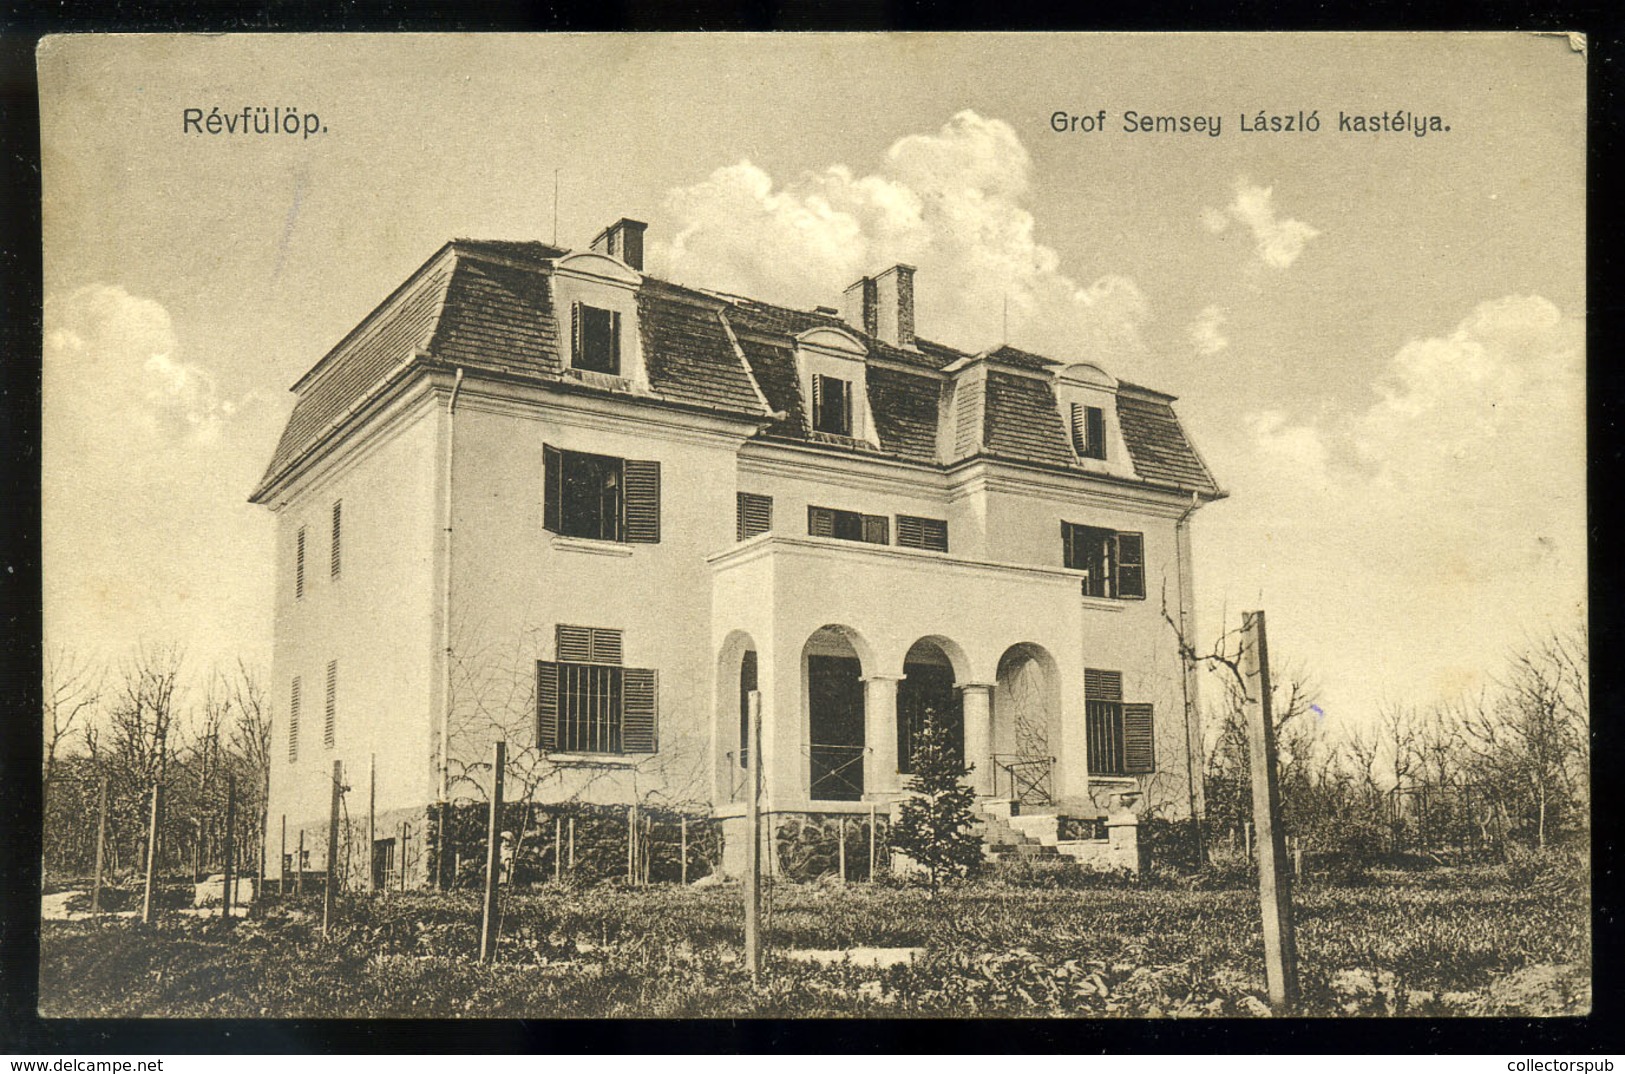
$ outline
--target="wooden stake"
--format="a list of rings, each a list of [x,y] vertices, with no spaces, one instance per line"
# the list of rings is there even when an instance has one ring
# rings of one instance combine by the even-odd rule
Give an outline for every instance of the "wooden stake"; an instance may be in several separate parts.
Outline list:
[[[686,886],[688,882],[688,821],[686,815],[680,818],[680,841],[681,845],[680,876],[680,883]]]
[[[877,817],[876,808],[872,803],[869,807],[869,843],[868,847],[869,855],[869,879],[872,883],[876,877],[877,855]]]
[[[334,915],[339,877],[338,846],[339,842],[339,821],[343,784],[343,762],[335,760],[332,769],[327,854],[327,878],[324,887],[323,930],[324,937],[329,934]]]
[[[108,785],[106,775],[100,779],[98,805],[98,825],[94,861],[94,874],[91,907],[91,915],[99,917],[100,911],[100,896],[103,878],[104,858],[104,850],[106,839]]]
[[[228,772],[226,828],[225,832],[222,892],[222,926],[229,925],[233,898],[233,872],[235,844],[234,839],[235,809],[235,775]]]
[[[629,886],[633,884],[635,879],[635,867],[637,844],[637,833],[636,829],[637,817],[636,805],[628,807],[627,820],[627,882]]]
[[[554,861],[554,878],[556,883],[562,879],[562,829],[563,823],[562,816],[556,815],[555,820]]]
[[[368,772],[368,792],[367,837],[366,841],[368,888],[369,892],[377,890],[378,882],[373,866],[373,856],[376,851],[375,826],[376,784],[375,753],[369,753]],[[387,888],[387,876],[384,881]]]
[[[568,867],[571,878],[574,879],[576,862],[575,818],[572,814],[568,822]]]
[[[841,884],[847,881],[846,846],[845,838],[847,827],[845,817],[841,816],[839,823],[838,850],[838,865]]]
[[[1297,959],[1291,899],[1291,884],[1280,821],[1278,775],[1264,611],[1244,613],[1243,656],[1247,687],[1246,708],[1249,720],[1249,747],[1254,819],[1257,829],[1258,879],[1266,959],[1266,973],[1271,1004],[1279,1013],[1289,1012],[1298,1001]]]
[[[404,820],[398,824],[397,861],[397,888],[399,892],[404,894],[406,887],[407,853],[407,826]]]
[[[753,983],[759,983],[762,969],[761,904],[761,841],[762,831],[760,803],[761,779],[761,731],[760,692],[752,690],[748,695],[748,744],[746,792],[747,862],[745,877],[745,958]]]
[[[484,905],[479,961],[486,962],[494,958],[497,936],[497,895],[500,876],[500,819],[502,804],[505,762],[505,742],[500,740],[494,744],[493,774],[488,825]]]
[[[296,864],[296,895],[302,896],[304,891],[305,857],[305,830],[301,827],[298,833],[298,852]]]
[[[289,863],[287,853],[286,815],[282,814],[280,820],[279,867],[279,882],[278,889],[279,899],[286,896],[287,891],[287,872]]]
[[[143,923],[149,924],[153,921],[155,872],[156,867],[160,788],[160,784],[155,781],[152,787],[146,857],[142,915]]]

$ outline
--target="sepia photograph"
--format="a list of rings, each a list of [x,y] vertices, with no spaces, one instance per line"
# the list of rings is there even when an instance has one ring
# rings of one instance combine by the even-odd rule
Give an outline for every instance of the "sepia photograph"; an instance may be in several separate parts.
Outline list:
[[[37,47],[44,286],[40,469],[44,676],[38,1012],[43,1019],[1542,1018],[1590,1014],[1593,984],[1586,425],[1587,38],[1577,33],[54,34]]]

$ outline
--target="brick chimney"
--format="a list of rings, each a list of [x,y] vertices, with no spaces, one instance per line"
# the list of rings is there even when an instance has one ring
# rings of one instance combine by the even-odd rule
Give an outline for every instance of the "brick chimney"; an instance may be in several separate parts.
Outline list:
[[[643,239],[648,224],[628,218],[623,218],[607,227],[591,243],[591,250],[618,258],[637,271],[643,271]]]
[[[854,328],[895,347],[912,349],[915,344],[914,296],[913,279],[916,269],[900,262],[875,277],[864,277],[844,290],[841,311],[843,319]]]

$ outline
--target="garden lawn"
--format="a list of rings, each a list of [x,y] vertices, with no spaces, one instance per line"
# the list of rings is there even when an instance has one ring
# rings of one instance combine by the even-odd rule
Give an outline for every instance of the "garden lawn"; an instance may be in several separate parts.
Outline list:
[[[321,935],[319,899],[294,900],[223,932],[218,921],[169,916],[150,928],[131,921],[42,923],[40,1011],[45,1016],[202,1017],[434,1017],[1159,1016],[1265,1015],[1262,945],[1255,894],[1245,886],[1203,891],[1188,882],[1059,888],[981,881],[931,893],[915,887],[779,883],[771,893],[767,935],[775,948],[920,947],[925,953],[911,964],[882,967],[771,958],[763,986],[753,989],[738,957],[743,915],[736,884],[701,889],[544,886],[503,892],[502,936],[494,965],[477,964],[479,899],[474,892],[344,897],[331,937]],[[1584,1013],[1590,1006],[1590,925],[1587,886],[1579,876],[1550,871],[1531,877],[1488,868],[1378,874],[1357,886],[1303,884],[1296,897],[1305,1014],[1538,1015]]]

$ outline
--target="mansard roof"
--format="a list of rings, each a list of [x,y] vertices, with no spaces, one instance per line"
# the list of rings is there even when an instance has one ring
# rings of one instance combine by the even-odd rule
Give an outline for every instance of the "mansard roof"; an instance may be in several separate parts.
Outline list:
[[[1072,450],[1050,375],[1064,363],[1006,345],[977,355],[924,339],[902,349],[855,330],[838,316],[683,286],[644,275],[637,291],[638,324],[650,394],[635,396],[644,403],[708,412],[756,424],[758,440],[817,444],[827,449],[944,467],[981,456],[1082,473]],[[563,356],[569,321],[553,308],[550,275],[557,260],[570,252],[541,242],[456,239],[435,254],[295,384],[296,404],[254,498],[258,502],[314,448],[343,432],[366,403],[419,366],[453,367],[546,385],[566,383]],[[796,336],[818,327],[839,328],[861,339],[866,349],[868,401],[879,446],[813,431],[796,364]],[[1167,395],[1124,382],[1116,392],[1117,418],[1139,482],[1206,495],[1220,495],[1218,486],[1187,439]],[[569,390],[610,392],[570,380]]]

